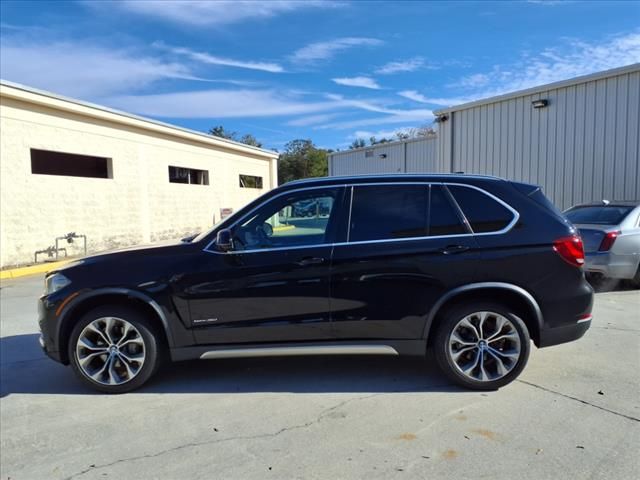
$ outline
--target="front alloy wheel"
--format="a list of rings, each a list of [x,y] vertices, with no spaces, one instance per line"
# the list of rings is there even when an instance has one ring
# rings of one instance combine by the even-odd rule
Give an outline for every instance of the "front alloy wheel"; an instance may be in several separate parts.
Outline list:
[[[79,366],[83,373],[98,383],[104,385],[121,385],[135,378],[141,370],[145,361],[145,347],[143,338],[135,326],[123,319],[115,317],[102,317],[93,321],[83,329],[77,341],[75,354]]]
[[[444,314],[439,326],[433,346],[438,364],[443,372],[454,381],[464,387],[481,390],[493,390],[509,383],[518,376],[526,364],[530,349],[530,337],[526,326],[521,319],[499,304],[475,304],[456,308]]]
[[[84,383],[97,390],[107,393],[124,393],[138,388],[154,374],[159,365],[161,345],[159,332],[143,314],[134,309],[118,305],[104,305],[85,314],[74,327],[69,340],[69,354],[70,362],[77,375]]]

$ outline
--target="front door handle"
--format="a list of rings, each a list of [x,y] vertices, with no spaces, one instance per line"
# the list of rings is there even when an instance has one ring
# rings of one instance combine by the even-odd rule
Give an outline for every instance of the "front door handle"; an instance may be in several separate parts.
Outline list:
[[[318,265],[322,264],[326,261],[325,260],[324,258],[316,257],[306,257],[296,263],[301,266]]]
[[[461,253],[468,251],[470,247],[463,245],[450,245],[441,249],[440,248],[440,252],[446,255],[456,254]]]

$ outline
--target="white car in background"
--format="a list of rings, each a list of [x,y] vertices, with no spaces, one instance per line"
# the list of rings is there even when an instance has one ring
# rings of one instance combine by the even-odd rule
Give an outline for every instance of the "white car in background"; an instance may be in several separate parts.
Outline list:
[[[585,270],[588,274],[611,279],[629,280],[634,287],[640,288],[640,202],[617,202],[604,200],[599,203],[577,205],[565,211],[564,215],[578,228],[583,241],[585,253]]]

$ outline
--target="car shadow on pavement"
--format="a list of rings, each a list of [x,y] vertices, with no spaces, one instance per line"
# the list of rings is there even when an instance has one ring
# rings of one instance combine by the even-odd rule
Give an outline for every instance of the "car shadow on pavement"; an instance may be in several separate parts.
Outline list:
[[[149,383],[131,394],[253,393],[259,392],[324,393],[369,392],[460,392],[465,391],[449,383],[437,370],[434,365],[428,365],[424,359],[374,356],[347,356],[311,357],[255,358],[181,362],[164,366]],[[38,334],[27,334],[0,338],[0,397],[12,394],[68,394],[89,395],[97,393],[80,383],[71,369],[47,358],[38,346]]]

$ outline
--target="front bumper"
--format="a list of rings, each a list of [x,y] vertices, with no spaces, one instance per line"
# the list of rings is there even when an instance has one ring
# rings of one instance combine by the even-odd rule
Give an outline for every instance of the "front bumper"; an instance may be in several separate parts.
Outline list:
[[[61,353],[55,340],[56,336],[56,324],[57,320],[55,314],[56,303],[52,303],[45,297],[41,297],[38,301],[38,323],[40,331],[39,343],[46,355],[57,362],[64,363]]]
[[[587,252],[585,255],[585,261],[584,270],[589,273],[595,273],[600,274],[607,278],[628,279],[632,279],[637,271],[638,265],[638,257],[634,255],[620,255],[610,251],[605,252]]]

